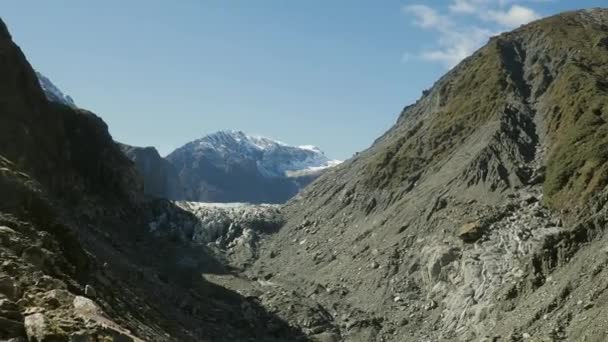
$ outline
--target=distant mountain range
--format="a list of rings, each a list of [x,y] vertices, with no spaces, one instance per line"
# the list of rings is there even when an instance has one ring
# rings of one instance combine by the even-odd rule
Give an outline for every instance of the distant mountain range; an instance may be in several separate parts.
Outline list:
[[[184,190],[185,199],[193,201],[216,202],[283,203],[293,196],[302,188],[308,184],[329,167],[337,165],[341,161],[331,160],[319,149],[313,146],[291,146],[278,141],[263,137],[249,135],[239,131],[220,131],[186,144],[168,155],[166,159],[175,167]]]
[[[319,176],[328,168],[339,164],[341,161],[329,159],[319,148],[311,145],[291,146],[279,141],[234,130],[224,130],[206,136],[202,138],[188,143],[163,158],[154,147],[141,147],[119,144],[122,150],[135,164],[143,180],[145,194],[152,197],[204,202],[284,203]],[[51,101],[61,103],[73,108],[77,107],[73,99],[64,93],[48,78],[39,72],[35,73],[47,98]]]
[[[337,165],[340,161],[328,159],[324,153],[314,146],[291,146],[278,141],[263,137],[249,135],[239,131],[220,131],[183,145],[163,159],[154,147],[135,147],[121,144],[122,151],[134,162],[144,181],[144,192],[150,196],[179,200],[207,202],[284,203],[330,167]]]

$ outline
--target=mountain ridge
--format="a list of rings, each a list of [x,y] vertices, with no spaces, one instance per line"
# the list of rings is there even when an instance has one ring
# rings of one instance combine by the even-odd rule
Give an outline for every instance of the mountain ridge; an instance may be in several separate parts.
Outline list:
[[[327,169],[340,162],[329,159],[320,149],[310,146],[293,146],[265,137],[249,135],[241,131],[223,130],[188,143],[169,154],[166,158],[177,170],[185,195],[185,199],[190,201],[217,202],[283,203]]]
[[[40,72],[36,71],[36,75],[39,81],[41,87],[47,97],[50,101],[57,102],[68,106],[73,108],[77,107],[75,102],[72,97],[63,93],[61,89],[54,84],[51,80]]]

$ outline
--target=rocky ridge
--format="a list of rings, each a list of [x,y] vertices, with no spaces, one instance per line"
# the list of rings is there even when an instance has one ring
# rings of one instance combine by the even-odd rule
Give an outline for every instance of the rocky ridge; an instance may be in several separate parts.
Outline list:
[[[72,97],[63,93],[51,80],[40,72],[36,72],[37,77],[40,85],[45,94],[49,101],[57,102],[71,107],[76,108],[77,107]]]
[[[185,190],[184,199],[189,201],[210,202],[239,202],[280,204],[285,202],[327,169],[338,164],[339,161],[329,159],[324,153],[314,146],[291,146],[278,141],[263,137],[249,135],[239,131],[220,131],[189,143],[175,150],[167,156],[167,160],[172,163],[178,172],[180,181]]]

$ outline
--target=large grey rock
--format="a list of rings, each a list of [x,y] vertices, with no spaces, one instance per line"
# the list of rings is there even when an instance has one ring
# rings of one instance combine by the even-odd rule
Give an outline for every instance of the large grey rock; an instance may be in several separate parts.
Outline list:
[[[31,315],[26,316],[24,320],[24,325],[27,336],[30,341],[34,341],[43,342],[52,341],[54,338],[60,340],[61,335],[65,338],[64,332],[60,331],[50,323],[43,313],[36,313]]]
[[[124,154],[135,163],[136,168],[140,175],[143,181],[145,194],[152,197],[179,200],[184,198],[183,191],[183,187],[180,181],[179,176],[172,164],[165,159],[161,157],[157,150],[153,147],[137,147],[124,144],[119,144]]]

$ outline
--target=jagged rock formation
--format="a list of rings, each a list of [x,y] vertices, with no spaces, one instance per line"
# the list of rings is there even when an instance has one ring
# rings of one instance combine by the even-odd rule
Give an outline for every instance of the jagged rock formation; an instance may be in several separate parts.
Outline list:
[[[262,137],[251,136],[239,131],[221,131],[189,143],[169,154],[167,158],[176,168],[185,193],[184,199],[189,201],[214,202],[284,203],[316,178],[326,169],[339,163],[326,157],[318,148],[311,146],[290,146],[283,143]]]
[[[264,309],[255,301],[205,281],[199,274],[211,270],[219,275],[229,272],[204,245],[181,245],[152,237],[147,224],[154,213],[154,203],[145,202],[139,177],[133,164],[113,141],[104,122],[92,113],[47,100],[33,70],[11,37],[4,23],[0,21],[0,223],[0,339],[15,341],[235,341],[252,339],[266,341],[299,340],[302,334]]]
[[[274,292],[289,291],[315,301],[329,314],[321,321],[310,320],[302,326],[348,341],[538,340],[601,341],[608,339],[606,322],[608,278],[604,231],[607,220],[608,130],[608,10],[594,9],[567,13],[544,19],[491,39],[489,43],[441,78],[418,102],[404,109],[396,124],[369,149],[323,175],[284,208],[285,227],[261,244],[259,260],[249,271],[252,279],[271,272]],[[279,317],[293,318],[296,307],[276,309]],[[264,294],[262,304],[273,306],[272,295]],[[238,287],[223,278],[221,284]]]
[[[184,198],[184,190],[181,184],[177,173],[173,165],[165,159],[161,157],[157,150],[153,147],[136,147],[123,144],[119,144],[121,149],[126,155],[130,159],[135,163],[135,166],[142,179],[144,190],[144,194],[155,198],[176,199],[180,199]]]
[[[51,101],[56,102],[75,108],[77,107],[72,97],[63,93],[50,79],[39,72],[36,71],[36,75],[38,79],[40,85],[48,100]]]
[[[161,200],[155,208],[156,215],[149,224],[150,232],[158,238],[176,240],[182,243],[203,244],[214,250],[221,258],[224,264],[241,269],[247,266],[258,257],[258,243],[262,237],[276,232],[283,225],[283,219],[280,214],[278,205],[254,205],[242,203],[212,203],[190,202],[175,202],[176,206]]]

